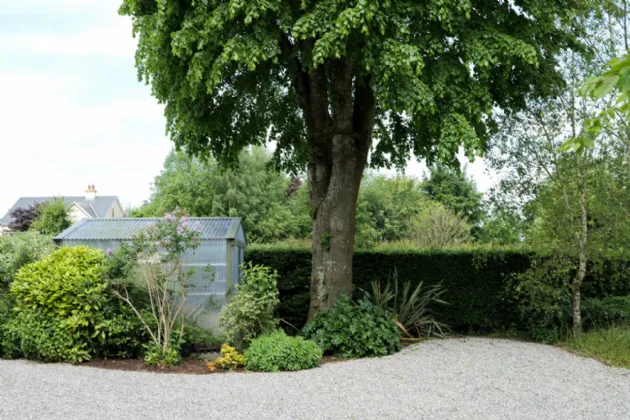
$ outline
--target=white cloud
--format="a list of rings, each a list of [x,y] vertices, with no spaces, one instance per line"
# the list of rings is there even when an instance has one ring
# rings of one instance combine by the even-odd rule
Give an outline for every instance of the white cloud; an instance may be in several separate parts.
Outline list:
[[[138,42],[132,37],[131,24],[128,19],[119,18],[118,22],[103,28],[84,31],[78,31],[74,33],[50,33],[24,32],[0,34],[0,53],[7,54],[59,55],[67,56],[76,55],[89,55],[133,57]]]

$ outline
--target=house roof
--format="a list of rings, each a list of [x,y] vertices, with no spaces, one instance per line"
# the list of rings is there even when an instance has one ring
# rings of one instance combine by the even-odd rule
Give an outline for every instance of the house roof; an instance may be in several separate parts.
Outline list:
[[[101,218],[105,217],[107,212],[114,204],[118,197],[115,196],[98,196],[94,199],[88,199],[84,196],[69,196],[65,197],[61,197],[67,204],[75,204],[91,217],[96,218]],[[56,197],[21,197],[0,220],[0,225],[8,225],[11,221],[10,213],[14,210],[20,207],[27,207],[36,203],[43,203],[53,199]]]
[[[134,235],[145,229],[149,226],[153,226],[158,221],[164,219],[158,218],[112,218],[108,219],[84,219],[76,223],[58,235],[54,239],[58,241],[91,240],[129,240],[133,239]],[[238,230],[241,225],[241,218],[214,218],[207,217],[203,218],[189,218],[189,226],[199,225],[200,239],[232,239],[236,238]]]

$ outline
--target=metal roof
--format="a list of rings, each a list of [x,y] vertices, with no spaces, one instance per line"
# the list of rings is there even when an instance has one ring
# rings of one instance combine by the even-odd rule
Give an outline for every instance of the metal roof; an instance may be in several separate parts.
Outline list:
[[[97,196],[93,199],[88,199],[84,196],[68,196],[64,197],[60,197],[68,204],[75,204],[79,207],[91,217],[100,218],[106,217],[108,210],[110,210],[117,198],[116,196]],[[10,213],[14,210],[20,207],[27,207],[35,204],[36,203],[44,203],[56,198],[54,197],[21,197],[18,200],[0,220],[0,225],[8,225],[11,221]]]
[[[60,241],[87,240],[131,240],[135,234],[163,219],[159,218],[112,218],[108,219],[84,219],[74,224],[53,239]],[[241,224],[241,218],[217,218],[203,217],[201,218],[189,218],[189,226],[199,225],[200,239],[234,239]]]

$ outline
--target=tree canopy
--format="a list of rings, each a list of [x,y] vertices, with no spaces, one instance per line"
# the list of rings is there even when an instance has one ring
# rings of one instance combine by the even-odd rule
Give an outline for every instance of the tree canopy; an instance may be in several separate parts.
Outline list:
[[[243,146],[277,140],[276,161],[289,166],[305,162],[307,126],[316,124],[305,112],[317,104],[309,103],[308,93],[344,62],[356,89],[370,88],[376,103],[376,144],[372,159],[372,165],[405,164],[411,149],[417,156],[451,159],[462,144],[469,154],[481,150],[494,127],[493,108],[522,109],[528,96],[548,96],[561,82],[554,53],[577,45],[573,34],[566,30],[574,11],[582,6],[582,1],[530,1],[444,0],[427,2],[401,1],[330,0],[318,1],[124,0],[119,12],[132,17],[139,43],[136,57],[139,76],[152,86],[153,94],[166,105],[167,128],[174,142],[193,153],[211,153],[221,161],[234,163]],[[340,94],[334,85],[327,88],[330,94]]]
[[[591,2],[586,0],[441,0],[431,1],[309,0],[295,1],[265,0],[124,0],[119,12],[132,17],[134,32],[138,37],[136,64],[140,78],[151,85],[153,95],[165,105],[167,131],[176,145],[193,155],[212,155],[223,165],[234,165],[243,147],[275,141],[275,166],[293,170],[307,168],[312,226],[312,273],[310,318],[318,311],[329,309],[340,294],[352,291],[352,259],[356,228],[356,210],[361,180],[369,158],[371,166],[404,166],[411,154],[432,161],[452,161],[462,147],[469,157],[484,151],[490,135],[496,130],[495,108],[510,112],[524,108],[528,99],[556,94],[563,79],[557,68],[556,55],[564,49],[580,49],[573,17]]]

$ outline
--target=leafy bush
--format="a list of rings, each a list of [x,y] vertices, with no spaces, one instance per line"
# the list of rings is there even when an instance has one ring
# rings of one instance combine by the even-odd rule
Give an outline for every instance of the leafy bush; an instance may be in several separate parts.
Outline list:
[[[21,267],[10,289],[10,294],[15,300],[14,315],[5,328],[3,347],[10,357],[24,356],[28,358],[49,361],[63,361],[78,362],[89,359],[93,356],[105,357],[134,356],[138,354],[143,340],[143,334],[139,324],[128,311],[108,293],[108,285],[104,279],[105,270],[104,257],[100,251],[83,246],[71,248],[63,247],[42,260]]]
[[[23,232],[28,231],[34,221],[36,221],[39,216],[41,207],[44,204],[35,202],[33,205],[29,205],[24,207],[19,207],[11,211],[10,215],[12,219],[9,225],[9,229],[16,232]]]
[[[238,368],[244,366],[245,362],[244,356],[238,352],[235,348],[230,346],[224,343],[221,348],[221,356],[217,358],[214,362],[208,362],[207,365],[209,369],[213,371],[217,368],[226,370],[230,370]]]
[[[162,345],[151,340],[147,345],[144,357],[145,365],[163,368],[170,368],[178,365],[182,359],[178,346],[173,344],[165,350],[162,347]]]
[[[322,356],[322,349],[313,341],[305,340],[301,337],[289,337],[283,331],[279,330],[254,339],[245,353],[245,366],[248,370],[269,372],[286,371],[294,371],[312,368],[317,366]]]
[[[50,254],[55,250],[55,246],[51,237],[34,232],[22,232],[0,237],[0,294],[7,290],[19,269],[25,265],[38,260]]]
[[[204,328],[198,326],[187,322],[184,326],[182,340],[184,343],[205,346],[211,346],[220,344],[223,340],[215,335],[214,335],[212,330]]]
[[[551,343],[557,342],[568,331],[571,320],[572,307],[570,290],[568,284],[571,278],[573,265],[570,259],[559,257],[546,260],[533,260],[531,268],[515,277],[515,285],[512,297],[520,313],[521,318],[527,330],[536,341]]]
[[[71,226],[72,223],[70,217],[70,204],[66,203],[62,198],[55,198],[43,204],[39,209],[39,217],[32,223],[31,228],[43,234],[48,235],[55,236]]]
[[[621,296],[617,297],[612,297],[601,299],[587,299],[582,302],[582,306],[583,320],[585,328],[604,328],[619,325],[630,325],[630,296]]]
[[[250,263],[243,265],[243,272],[242,283],[237,286],[237,292],[223,308],[220,314],[220,327],[228,343],[240,349],[246,348],[253,339],[267,332],[273,331],[277,326],[278,322],[274,315],[277,304],[279,303],[277,286],[278,274],[267,267]]]
[[[333,306],[329,311],[317,313],[314,319],[305,326],[302,332],[305,338],[316,342],[325,352],[329,352],[342,357],[364,357],[381,356],[394,353],[400,350],[400,333],[389,313],[365,299],[354,302],[349,295],[343,295],[337,299]]]
[[[439,297],[445,292],[440,283],[423,289],[423,282],[419,282],[411,293],[411,282],[405,282],[403,286],[399,288],[397,271],[394,271],[393,279],[388,281],[382,291],[380,282],[372,281],[372,294],[366,293],[366,297],[379,307],[391,313],[397,325],[406,336],[430,336],[443,337],[448,327],[435,319],[435,312],[428,307],[433,304],[447,304]]]

